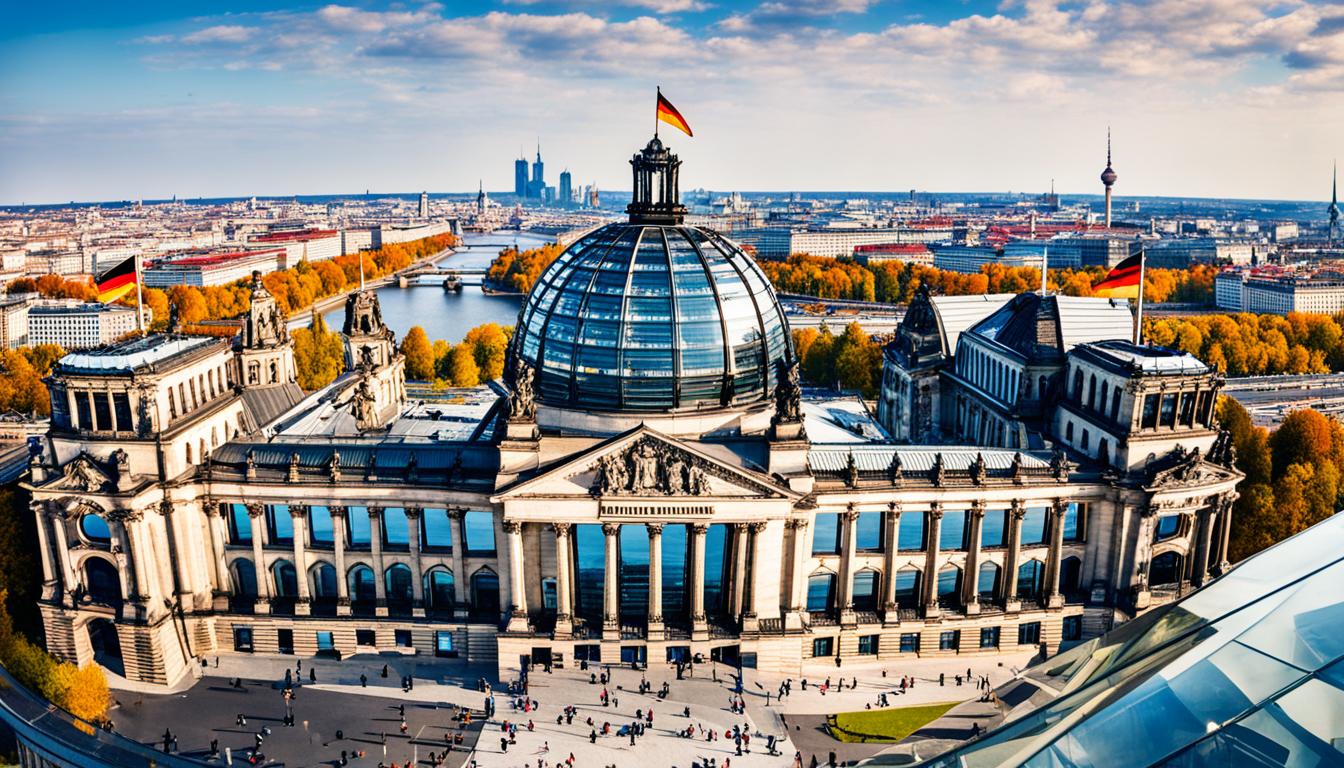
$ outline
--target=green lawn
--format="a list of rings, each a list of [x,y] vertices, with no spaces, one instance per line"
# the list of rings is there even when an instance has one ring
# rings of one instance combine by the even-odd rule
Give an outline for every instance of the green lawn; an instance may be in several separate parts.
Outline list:
[[[827,730],[833,738],[846,743],[877,742],[897,742],[941,716],[960,702],[949,702],[926,705],[898,708],[889,708],[836,714],[827,718]]]

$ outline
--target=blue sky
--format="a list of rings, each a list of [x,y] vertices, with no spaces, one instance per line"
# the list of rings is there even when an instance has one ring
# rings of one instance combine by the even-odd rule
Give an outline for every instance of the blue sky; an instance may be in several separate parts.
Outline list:
[[[11,3],[0,31],[0,203],[264,194],[273,195],[420,190],[508,189],[513,159],[540,141],[551,179],[568,166],[578,183],[628,189],[628,156],[651,132],[654,85],[660,84],[694,127],[697,137],[672,139],[684,162],[683,185],[725,190],[1004,190],[1097,192],[1107,125],[1114,131],[1117,193],[1321,199],[1328,195],[1329,163],[1344,150],[1344,4],[1242,0],[952,0],[520,0],[435,3],[105,2],[69,0],[60,4]]]

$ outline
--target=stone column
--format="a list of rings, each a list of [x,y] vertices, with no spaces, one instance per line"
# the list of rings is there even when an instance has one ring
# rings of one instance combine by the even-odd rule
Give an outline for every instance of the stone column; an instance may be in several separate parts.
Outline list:
[[[70,556],[70,551],[66,528],[67,512],[54,505],[49,510],[49,517],[55,543],[55,554],[59,564],[64,590],[68,598],[79,582],[76,576]]]
[[[572,603],[571,548],[571,523],[557,522],[551,524],[555,534],[556,544],[557,594],[557,613],[554,634],[557,639],[569,637],[573,632],[572,617]]]
[[[1046,607],[1051,608],[1060,608],[1065,603],[1060,588],[1060,577],[1062,553],[1064,517],[1067,511],[1067,503],[1062,499],[1056,499],[1051,508],[1050,525],[1050,542],[1049,546],[1046,578],[1047,586],[1047,594]]]
[[[1217,575],[1225,574],[1230,568],[1230,533],[1233,508],[1237,495],[1234,491],[1220,497],[1219,508],[1219,521],[1218,544],[1216,558]]]
[[[466,616],[470,609],[469,602],[466,598],[469,593],[469,583],[464,563],[466,547],[465,533],[463,529],[464,516],[467,510],[463,508],[451,508],[446,511],[450,522],[450,535],[454,576],[454,616]]]
[[[807,537],[809,526],[809,520],[802,518],[790,518],[786,523],[786,528],[793,531],[791,539],[792,555],[792,565],[789,610],[785,617],[787,629],[799,631],[803,629],[806,610],[806,592],[807,583],[806,562],[810,555]]]
[[[746,540],[747,536],[747,523],[734,523],[734,560],[732,602],[729,613],[740,621],[742,612],[747,560]]]
[[[970,516],[968,551],[963,579],[963,604],[966,615],[975,615],[980,613],[978,589],[978,576],[980,563],[982,526],[986,513],[984,501],[977,501],[973,503]]]
[[[690,526],[690,535],[692,574],[691,599],[692,635],[694,639],[708,639],[708,626],[704,600],[705,590],[705,549],[708,524],[702,523],[695,523]]]
[[[646,527],[649,543],[649,588],[647,630],[647,640],[661,640],[664,636],[664,618],[662,608],[662,541],[663,523],[648,523]]]
[[[501,525],[506,535],[508,543],[511,603],[510,615],[507,632],[528,632],[528,616],[526,594],[525,572],[523,559],[522,522],[510,520],[502,520]]]
[[[618,548],[619,524],[605,523],[602,527],[604,535],[605,556],[604,565],[604,600],[603,633],[605,639],[619,639],[619,618]]]
[[[131,554],[132,569],[134,580],[134,594],[131,598],[139,619],[146,619],[158,609],[153,598],[152,576],[149,566],[149,560],[152,544],[142,527],[144,515],[140,510],[119,510],[115,514],[119,520]]]
[[[41,599],[45,601],[52,600],[56,594],[59,586],[57,575],[59,564],[48,534],[48,523],[45,503],[36,501],[30,503],[30,512],[34,517],[37,531],[43,577]]]
[[[756,608],[757,600],[757,577],[760,565],[758,561],[758,536],[766,527],[767,523],[763,521],[756,521],[747,524],[746,560],[749,577],[744,579],[745,583],[743,596],[742,627],[742,632],[754,632],[760,630]]]
[[[343,506],[334,506],[328,508],[333,524],[333,534],[335,554],[335,568],[337,572],[337,601],[336,612],[338,616],[347,616],[351,614],[351,608],[345,557],[347,533],[347,518],[348,508]]]
[[[425,611],[422,563],[422,549],[420,520],[423,513],[423,508],[416,506],[408,506],[403,509],[407,520],[411,567],[413,572],[412,583],[413,596],[412,615],[416,617],[425,617]]]
[[[1017,612],[1021,610],[1021,602],[1017,595],[1018,577],[1021,543],[1021,525],[1026,513],[1026,509],[1023,502],[1019,500],[1013,500],[1009,520],[1009,546],[1005,560],[1004,589],[1004,604],[1006,612]]]
[[[899,536],[902,507],[899,502],[889,502],[885,523],[884,551],[885,557],[885,579],[883,583],[883,624],[899,624],[899,612],[896,600],[897,558],[899,551]]]
[[[226,611],[228,606],[228,598],[232,593],[232,584],[226,557],[226,538],[223,508],[218,502],[202,500],[202,507],[207,517],[207,523],[209,530],[212,550],[210,556],[213,571],[215,575],[215,588],[213,592],[212,606],[215,611]]]
[[[937,590],[938,572],[937,563],[939,552],[939,542],[943,512],[940,502],[931,502],[928,514],[926,560],[923,585],[925,618],[938,618],[941,613],[937,598]]]
[[[853,606],[853,583],[856,552],[856,522],[860,514],[852,503],[841,516],[843,549],[841,558],[840,593],[838,602],[839,620],[842,626],[857,626],[857,619]]]
[[[1213,507],[1206,506],[1199,509],[1197,513],[1196,545],[1195,560],[1192,578],[1192,582],[1196,587],[1201,586],[1207,582],[1209,578],[1212,558],[1213,530],[1215,522]]]
[[[370,519],[370,540],[375,576],[375,616],[384,617],[389,615],[386,597],[385,574],[385,565],[382,547],[383,537],[383,507],[371,506],[366,508]]]
[[[270,598],[272,593],[264,560],[263,544],[264,532],[263,522],[265,513],[265,505],[258,503],[251,503],[246,506],[249,515],[257,596],[254,605],[254,613],[263,614],[270,614]]]
[[[288,509],[291,516],[293,535],[293,548],[294,566],[296,574],[297,598],[295,609],[295,615],[311,615],[311,600],[308,579],[306,553],[307,520],[309,509],[306,505],[296,505],[290,504]]]

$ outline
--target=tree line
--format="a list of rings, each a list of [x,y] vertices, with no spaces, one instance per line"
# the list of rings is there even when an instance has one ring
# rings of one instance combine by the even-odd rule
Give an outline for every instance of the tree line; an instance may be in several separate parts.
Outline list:
[[[565,250],[556,243],[549,243],[540,247],[521,251],[514,247],[503,249],[489,266],[485,278],[487,285],[496,290],[523,293],[528,293],[545,268]]]
[[[1218,370],[1232,376],[1253,375],[1324,373],[1344,371],[1344,314],[1333,315],[1294,313],[1286,315],[1239,313],[1156,318],[1144,318],[1144,340],[1149,343],[1188,352]]]

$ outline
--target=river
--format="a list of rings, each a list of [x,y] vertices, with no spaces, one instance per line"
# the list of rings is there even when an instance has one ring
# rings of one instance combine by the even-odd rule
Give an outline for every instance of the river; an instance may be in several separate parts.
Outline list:
[[[474,326],[492,322],[502,325],[514,325],[521,300],[519,296],[487,296],[478,285],[464,286],[461,292],[446,292],[437,282],[401,289],[395,282],[377,289],[384,322],[402,339],[412,326],[421,325],[431,340],[442,339],[455,344]],[[465,269],[486,268],[497,255],[503,244],[517,243],[520,249],[534,248],[552,241],[552,237],[525,232],[504,230],[494,233],[469,233],[464,236],[462,245],[438,263],[440,267]],[[344,305],[340,304],[323,314],[330,329],[339,330],[344,323]]]

